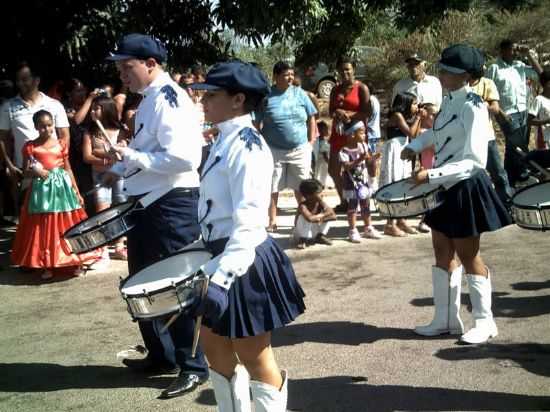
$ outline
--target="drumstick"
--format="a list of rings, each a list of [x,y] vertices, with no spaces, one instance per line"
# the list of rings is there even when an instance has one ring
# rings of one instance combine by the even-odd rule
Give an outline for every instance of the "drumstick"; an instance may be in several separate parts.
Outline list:
[[[100,120],[96,118],[95,122],[102,133],[105,137],[106,139],[106,143],[104,140],[104,146],[109,153],[112,153],[112,145],[109,137]],[[117,152],[114,152],[115,156],[118,161],[121,161],[122,159],[121,155]]]
[[[191,357],[194,358],[196,357],[196,352],[199,340],[201,324],[202,324],[202,315],[198,315],[196,320],[193,337]],[[209,278],[205,275],[204,282],[202,287],[201,296],[201,302],[205,298],[208,288]]]
[[[164,333],[176,319],[180,316],[181,312],[178,312],[171,317],[161,329],[160,332],[160,334]]]
[[[528,163],[540,172],[546,179],[550,179],[550,172],[532,160],[528,160]],[[523,159],[525,159],[527,155],[523,152],[521,148],[517,147],[516,148],[515,147],[516,151]]]

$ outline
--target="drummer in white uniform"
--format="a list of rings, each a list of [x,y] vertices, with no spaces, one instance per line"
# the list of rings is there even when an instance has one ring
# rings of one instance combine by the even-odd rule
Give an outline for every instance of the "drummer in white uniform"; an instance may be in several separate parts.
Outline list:
[[[167,58],[167,51],[158,39],[142,34],[129,34],[120,40],[116,49],[107,59],[115,62],[122,81],[130,90],[143,96],[135,117],[135,133],[128,147],[118,146],[113,148],[123,160],[110,169],[113,173],[124,176],[124,193],[140,201],[132,216],[136,226],[128,233],[128,267],[130,277],[148,266],[167,257],[200,237],[197,215],[199,176],[197,170],[200,164],[203,138],[200,124],[191,100],[185,91],[175,83],[161,65]],[[165,373],[179,367],[179,376],[161,393],[160,398],[170,398],[182,395],[195,389],[208,379],[208,368],[200,348],[195,359],[191,355],[194,326],[193,317],[179,316],[169,329],[169,334],[159,333],[167,320],[138,321],[148,355],[143,359],[124,359],[124,363],[131,368],[149,374]]]
[[[432,272],[435,312],[434,320],[428,325],[416,327],[415,332],[426,337],[444,334],[462,334],[461,341],[468,343],[481,343],[498,334],[491,310],[491,282],[489,270],[480,256],[480,237],[483,232],[496,230],[511,223],[511,219],[492,186],[485,170],[488,143],[485,131],[488,127],[489,116],[486,106],[478,95],[472,93],[468,83],[471,74],[483,66],[483,57],[478,49],[459,43],[444,50],[439,63],[439,77],[443,87],[448,91],[432,129],[428,130],[412,141],[402,152],[402,158],[412,158],[426,148],[435,143],[435,164],[433,169],[419,171],[413,178],[417,184],[429,183],[444,186],[444,203],[426,214],[425,223],[431,227],[435,261]],[[460,288],[463,269],[467,277],[474,321],[474,327],[464,334],[464,327],[459,315],[460,307]],[[461,267],[455,259],[455,252],[463,265]]]
[[[255,412],[286,412],[288,376],[277,366],[271,346],[271,331],[288,324],[304,311],[303,292],[297,280],[290,261],[284,252],[266,232],[266,211],[269,205],[273,167],[272,155],[264,139],[254,127],[250,115],[269,91],[269,83],[263,73],[253,65],[238,61],[216,64],[207,74],[205,82],[191,87],[206,90],[203,99],[205,118],[220,131],[202,171],[200,189],[199,212],[203,240],[215,257],[201,268],[211,278],[205,300],[195,313],[204,315],[205,319],[201,334],[201,343],[210,364],[210,373],[219,412],[251,411],[249,390],[251,389]]]

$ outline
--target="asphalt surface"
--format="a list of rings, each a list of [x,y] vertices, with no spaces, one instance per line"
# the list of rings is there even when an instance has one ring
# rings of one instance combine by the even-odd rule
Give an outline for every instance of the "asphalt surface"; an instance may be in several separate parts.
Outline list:
[[[550,272],[548,261],[550,233],[523,230],[513,226],[482,236],[482,254],[493,275],[493,308],[500,335],[486,344],[477,346],[457,345],[457,337],[422,338],[411,333],[413,326],[431,321],[432,310],[430,266],[433,262],[430,234],[365,241],[358,245],[348,243],[345,216],[340,216],[329,236],[336,239],[333,246],[313,246],[303,251],[293,250],[289,237],[294,212],[292,197],[282,197],[278,239],[290,255],[299,279],[306,293],[307,311],[292,324],[274,333],[274,346],[278,362],[290,374],[288,410],[318,412],[355,411],[494,410],[505,411],[550,410]],[[113,261],[108,270],[90,272],[84,277],[44,281],[36,274],[23,273],[8,266],[8,254],[12,230],[0,230],[0,302],[0,412],[31,411],[214,411],[214,397],[209,382],[190,395],[170,400],[155,399],[171,381],[171,375],[149,377],[132,374],[117,358],[117,353],[141,342],[137,326],[131,322],[118,291],[119,277],[127,276],[125,262]],[[463,280],[461,315],[468,328],[472,323],[466,284]],[[375,223],[380,229],[384,222],[376,217]],[[334,196],[328,196],[329,203],[336,204]]]

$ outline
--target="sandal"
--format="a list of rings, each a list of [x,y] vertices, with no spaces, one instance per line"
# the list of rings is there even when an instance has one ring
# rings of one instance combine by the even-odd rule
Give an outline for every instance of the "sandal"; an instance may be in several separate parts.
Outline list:
[[[410,226],[405,223],[397,223],[397,227],[403,231],[408,234],[417,234],[420,232],[414,228]]]
[[[127,252],[127,248],[123,246],[120,246],[116,247],[114,252],[112,256],[112,258],[118,260],[122,260],[126,261],[128,257]]]
[[[390,225],[386,225],[384,228],[384,234],[387,235],[397,237],[403,237],[407,236],[407,234],[399,228],[396,226]]]
[[[277,232],[278,228],[276,224],[270,224],[266,229],[267,232],[269,233],[273,233]]]

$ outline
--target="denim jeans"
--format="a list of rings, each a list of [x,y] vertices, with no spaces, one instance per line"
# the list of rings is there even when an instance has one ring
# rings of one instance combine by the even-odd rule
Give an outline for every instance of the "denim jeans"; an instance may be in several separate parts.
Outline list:
[[[505,148],[504,169],[506,170],[510,184],[514,186],[516,182],[524,180],[527,175],[527,168],[521,157],[516,151],[516,147],[519,147],[524,153],[528,152],[529,137],[527,123],[527,111],[509,114],[510,122],[499,119],[499,124],[505,138]]]
[[[486,169],[490,176],[495,187],[495,189],[500,199],[504,205],[508,204],[512,195],[513,195],[512,190],[509,184],[507,175],[501,163],[501,159],[495,139],[488,142],[488,149]]]

